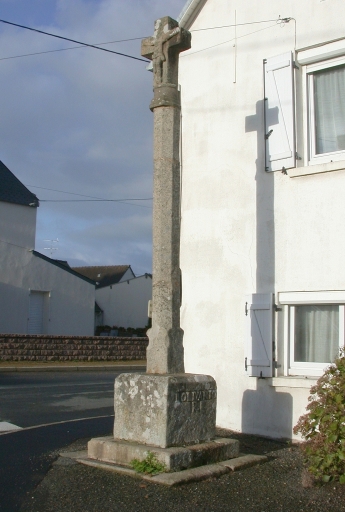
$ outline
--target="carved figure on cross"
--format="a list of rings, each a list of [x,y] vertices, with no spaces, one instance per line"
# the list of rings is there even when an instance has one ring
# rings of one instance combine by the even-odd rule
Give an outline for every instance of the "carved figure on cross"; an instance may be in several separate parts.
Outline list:
[[[152,57],[153,63],[154,81],[154,85],[160,85],[163,80],[163,63],[166,62],[166,65],[169,66],[169,45],[165,44],[173,37],[180,32],[180,28],[178,27],[174,29],[162,34],[162,36],[157,42],[154,46],[153,56]]]

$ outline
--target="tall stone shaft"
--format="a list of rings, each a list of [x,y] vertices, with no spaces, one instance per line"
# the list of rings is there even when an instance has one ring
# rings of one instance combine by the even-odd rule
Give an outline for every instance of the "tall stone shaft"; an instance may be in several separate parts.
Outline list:
[[[179,264],[180,230],[180,171],[179,152],[180,130],[180,95],[178,89],[178,58],[180,52],[190,48],[190,33],[180,28],[175,20],[165,17],[156,21],[154,36],[142,41],[142,55],[153,60],[154,82],[154,97],[150,106],[154,114],[154,174],[153,195],[154,199],[153,212],[153,284],[152,307],[152,328],[148,331],[149,341],[147,352],[147,373],[167,374],[168,373],[184,373],[183,332],[180,325],[181,276]]]
[[[152,327],[149,332],[149,344],[147,352],[147,373],[184,373],[183,338],[183,332],[180,326],[180,316],[181,278],[179,262],[180,230],[180,172],[179,149],[180,113],[179,107],[166,106],[154,108],[154,177],[153,192],[154,202],[153,225],[153,264]]]

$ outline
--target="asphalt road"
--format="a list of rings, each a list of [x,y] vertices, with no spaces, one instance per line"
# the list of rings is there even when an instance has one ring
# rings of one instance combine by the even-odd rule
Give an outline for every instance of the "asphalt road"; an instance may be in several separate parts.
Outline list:
[[[0,435],[0,512],[15,512],[19,510],[28,493],[33,491],[45,476],[58,456],[59,452],[65,447],[77,440],[83,438],[110,435],[113,424],[113,416],[108,417],[80,420],[6,433]]]
[[[96,371],[88,372],[46,372],[0,373],[0,422],[8,422],[21,427],[26,427],[76,419],[114,414],[113,404],[114,396],[114,381],[119,372],[113,371],[100,372]]]
[[[0,373],[0,422],[7,422],[22,427],[37,427],[0,434],[0,511],[13,512],[18,511],[24,498],[36,487],[46,474],[62,449],[78,439],[110,435],[113,425],[114,379],[120,372],[112,371],[100,372],[96,371],[84,372],[28,372]]]

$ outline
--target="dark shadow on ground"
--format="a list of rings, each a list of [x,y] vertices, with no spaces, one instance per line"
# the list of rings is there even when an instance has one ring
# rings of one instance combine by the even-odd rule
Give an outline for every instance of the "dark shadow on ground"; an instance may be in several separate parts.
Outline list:
[[[36,488],[46,475],[54,462],[58,458],[60,450],[81,438],[102,436],[111,433],[113,425],[114,416],[87,419],[26,429],[7,434],[0,435],[0,512],[14,512],[18,511],[25,497]]]
[[[241,433],[230,430],[217,427],[217,436],[222,437],[227,437],[235,439],[240,442],[240,452],[244,454],[249,454],[264,455],[268,453],[283,449],[291,445],[290,441],[281,440],[277,440],[254,435]]]

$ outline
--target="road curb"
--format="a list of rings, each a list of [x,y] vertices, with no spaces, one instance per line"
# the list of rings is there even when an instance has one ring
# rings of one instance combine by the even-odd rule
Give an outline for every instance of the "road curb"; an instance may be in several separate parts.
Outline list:
[[[111,365],[101,366],[91,365],[89,366],[51,366],[47,367],[37,366],[19,367],[21,366],[5,367],[0,367],[0,373],[17,372],[63,372],[86,371],[113,371],[115,370],[124,373],[143,370],[145,373],[146,369],[146,365]]]
[[[77,452],[60,452],[60,456],[73,459],[82,464],[100,469],[114,472],[141,479],[166,486],[173,487],[193,482],[197,482],[213,478],[217,478],[235,470],[245,469],[269,461],[268,457],[264,456],[250,455],[242,455],[236,458],[227,461],[210,464],[187,469],[175,472],[165,472],[152,476],[137,472],[133,469],[112,463],[89,458],[87,450]],[[231,461],[235,461],[234,465]]]

